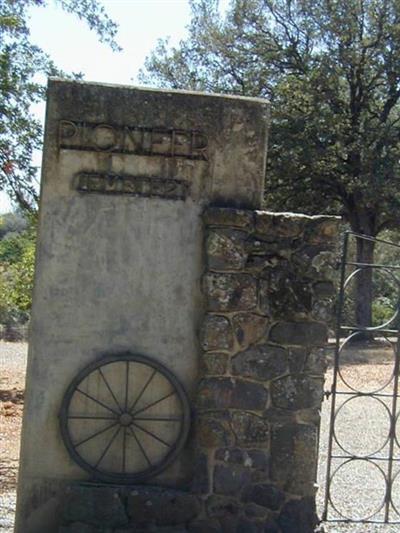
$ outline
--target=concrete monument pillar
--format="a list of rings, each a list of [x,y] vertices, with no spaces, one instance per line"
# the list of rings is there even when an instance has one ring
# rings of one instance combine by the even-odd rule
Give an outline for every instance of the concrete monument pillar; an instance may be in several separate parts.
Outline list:
[[[111,533],[157,531],[200,533],[312,533],[317,522],[315,505],[318,429],[325,365],[323,347],[327,337],[327,322],[333,306],[337,218],[261,211],[266,154],[268,105],[265,100],[51,80],[49,84],[37,254],[19,481],[16,533]]]
[[[39,231],[22,440],[16,532],[21,533],[58,532],[64,488],[74,481],[127,482],[131,473],[142,483],[183,489],[193,483],[195,446],[191,422],[199,376],[200,345],[198,339],[204,312],[204,297],[201,290],[204,263],[202,211],[210,204],[260,208],[265,168],[268,105],[264,100],[102,85],[53,79],[49,81],[41,191]],[[142,420],[146,416],[178,418],[170,421]],[[147,406],[173,391],[173,395],[145,411]],[[139,399],[142,389],[149,379],[151,383]],[[132,426],[132,413],[136,416],[136,426]]]

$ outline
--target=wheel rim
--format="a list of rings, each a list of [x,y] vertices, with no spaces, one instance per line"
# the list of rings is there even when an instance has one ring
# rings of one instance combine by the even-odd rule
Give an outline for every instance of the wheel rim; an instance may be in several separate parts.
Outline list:
[[[190,422],[190,409],[186,393],[176,376],[162,364],[148,357],[127,353],[105,357],[87,366],[74,379],[69,386],[63,399],[60,414],[61,433],[67,449],[73,460],[95,478],[104,481],[122,483],[132,483],[145,480],[158,474],[164,470],[176,459],[183,447],[187,438]]]

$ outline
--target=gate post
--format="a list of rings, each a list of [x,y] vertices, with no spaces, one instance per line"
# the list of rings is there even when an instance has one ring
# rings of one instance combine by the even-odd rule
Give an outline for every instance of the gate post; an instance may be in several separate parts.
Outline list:
[[[199,470],[196,479],[205,495],[208,521],[222,525],[223,531],[255,531],[312,532],[317,522],[315,504],[319,425],[325,367],[324,346],[327,340],[327,324],[334,307],[335,290],[333,282],[336,259],[335,252],[339,221],[335,217],[280,214],[263,211],[247,211],[229,208],[208,208],[204,214],[207,268],[203,281],[207,309],[201,333],[203,377],[198,389],[196,436]]]
[[[315,482],[319,417],[324,369],[323,346],[327,337],[327,321],[333,305],[333,273],[337,218],[261,212],[269,105],[262,100],[52,80],[49,85],[39,230],[18,494],[17,533],[118,533],[134,531],[217,532],[311,532],[315,524]]]

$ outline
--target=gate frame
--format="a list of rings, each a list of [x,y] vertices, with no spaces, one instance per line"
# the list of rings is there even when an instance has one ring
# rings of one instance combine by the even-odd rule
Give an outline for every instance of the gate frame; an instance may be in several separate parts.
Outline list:
[[[330,416],[324,500],[322,522],[341,523],[390,524],[400,524],[400,509],[396,509],[392,503],[392,485],[397,476],[393,477],[393,466],[396,461],[400,466],[400,454],[398,459],[393,458],[396,438],[396,423],[398,416],[400,421],[400,414],[396,414],[399,395],[400,342],[400,328],[394,329],[386,329],[400,314],[400,295],[398,299],[394,315],[387,321],[379,326],[373,327],[347,326],[342,324],[343,306],[347,284],[358,272],[368,268],[389,272],[398,284],[400,290],[400,276],[396,277],[392,271],[400,270],[400,265],[387,265],[375,263],[361,263],[354,261],[348,261],[348,247],[350,237],[367,240],[392,246],[400,249],[399,244],[350,231],[345,231],[340,264],[340,283],[336,314],[335,350],[332,385],[330,390],[325,392],[327,400],[331,396]],[[374,457],[380,450],[362,456],[351,454],[346,455],[335,436],[335,419],[341,407],[336,408],[336,395],[348,395],[349,399],[359,397],[377,397],[382,396],[392,398],[390,412],[387,406],[390,423],[388,438],[383,447],[389,442],[389,450],[388,457],[380,458]],[[341,348],[352,336],[365,331],[379,332],[384,335],[395,336],[396,340],[393,344],[394,360],[392,378],[383,388],[372,392],[363,392],[354,390],[347,392],[337,390],[338,376],[343,380],[340,374],[340,358]],[[332,502],[330,492],[332,479],[339,468],[348,463],[356,460],[364,460],[372,463],[379,468],[384,477],[386,486],[385,496],[381,507],[371,515],[365,518],[357,519],[346,518],[337,510]],[[344,453],[339,455],[332,453],[334,440]],[[343,459],[343,463],[332,471],[332,459]],[[331,509],[344,518],[328,518],[329,509]],[[379,393],[386,388],[393,381],[393,389],[391,393],[383,394]],[[384,507],[384,520],[372,520],[374,516],[381,512]],[[387,472],[380,467],[374,460],[387,465]],[[346,267],[357,267],[350,274],[346,274]],[[395,512],[399,515],[396,520],[391,520],[390,514]],[[347,335],[341,344],[341,332]],[[396,474],[400,476],[400,471]]]

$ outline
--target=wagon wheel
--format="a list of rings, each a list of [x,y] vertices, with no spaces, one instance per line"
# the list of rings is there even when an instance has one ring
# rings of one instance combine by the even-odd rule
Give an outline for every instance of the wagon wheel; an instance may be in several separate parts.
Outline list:
[[[177,379],[165,366],[147,357],[126,353],[118,355],[108,356],[88,366],[76,376],[68,388],[63,399],[60,414],[61,433],[65,444],[73,460],[96,478],[105,481],[121,483],[132,483],[144,480],[158,474],[175,460],[185,443],[188,433],[190,421],[190,411],[189,404],[185,391]]]

